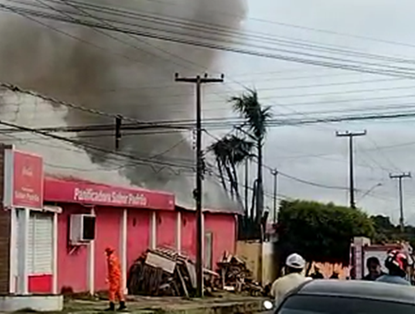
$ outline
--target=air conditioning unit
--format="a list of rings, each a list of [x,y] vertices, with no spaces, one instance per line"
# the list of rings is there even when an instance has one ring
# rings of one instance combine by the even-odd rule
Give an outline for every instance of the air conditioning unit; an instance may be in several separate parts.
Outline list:
[[[82,245],[86,244],[95,239],[95,216],[88,214],[75,214],[70,216],[70,229],[69,238],[71,245]]]

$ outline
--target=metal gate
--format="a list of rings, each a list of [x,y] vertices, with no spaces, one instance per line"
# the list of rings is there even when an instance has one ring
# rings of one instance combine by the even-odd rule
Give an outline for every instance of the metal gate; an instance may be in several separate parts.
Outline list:
[[[27,261],[28,273],[29,275],[52,274],[53,270],[53,214],[31,212],[29,223]]]

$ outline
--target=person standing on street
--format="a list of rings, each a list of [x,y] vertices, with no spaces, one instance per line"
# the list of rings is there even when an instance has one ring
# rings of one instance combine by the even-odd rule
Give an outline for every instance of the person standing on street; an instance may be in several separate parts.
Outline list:
[[[115,254],[115,250],[108,246],[105,250],[107,261],[108,272],[107,281],[109,285],[109,299],[110,305],[107,311],[115,311],[115,303],[118,299],[120,305],[118,310],[122,310],[126,309],[125,301],[124,296],[122,289],[122,275],[120,263],[116,255]]]
[[[310,277],[313,279],[324,279],[324,276],[321,272],[319,268],[320,267],[314,266],[314,272]]]
[[[312,279],[310,278],[306,278],[303,274],[304,269],[306,263],[303,257],[295,253],[288,256],[285,263],[286,271],[286,275],[278,279],[272,284],[271,291],[271,296],[274,297],[276,308],[282,302],[287,294],[294,289],[298,287],[303,283]]]
[[[408,259],[405,253],[401,252],[398,250],[393,250],[389,252],[385,262],[385,267],[388,269],[389,273],[381,276],[375,281],[382,282],[394,284],[407,285],[411,286],[411,283],[405,279],[407,273],[408,263]]]
[[[376,257],[369,257],[367,261],[366,266],[368,270],[368,276],[367,274],[364,278],[363,276],[363,280],[370,281],[374,281],[376,280],[384,274],[381,269],[381,267],[379,259]]]

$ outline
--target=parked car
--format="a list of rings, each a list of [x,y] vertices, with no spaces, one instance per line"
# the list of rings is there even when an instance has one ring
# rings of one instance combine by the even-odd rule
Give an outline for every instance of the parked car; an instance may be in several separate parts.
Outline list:
[[[269,309],[270,303],[267,304],[268,308],[268,313],[281,314],[399,314],[410,314],[415,313],[415,287],[375,282],[361,281],[321,280],[316,280],[308,282],[291,292],[277,309]]]

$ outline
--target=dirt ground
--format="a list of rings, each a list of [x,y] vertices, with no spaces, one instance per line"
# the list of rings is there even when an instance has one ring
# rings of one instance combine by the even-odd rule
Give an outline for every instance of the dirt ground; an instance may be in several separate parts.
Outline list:
[[[127,299],[128,310],[124,312],[137,314],[152,313],[205,314],[234,313],[256,313],[261,310],[263,299],[256,297],[251,297],[235,295],[230,294],[219,297],[206,298],[202,299],[187,299],[171,297],[155,297],[129,296]],[[103,300],[76,300],[72,299],[65,302],[64,313],[83,313],[87,314],[102,313],[108,306],[108,302]]]

